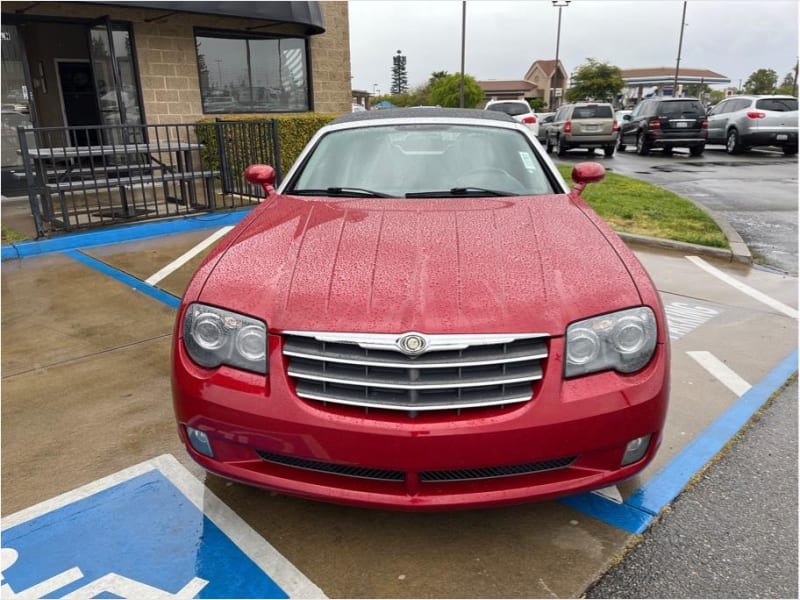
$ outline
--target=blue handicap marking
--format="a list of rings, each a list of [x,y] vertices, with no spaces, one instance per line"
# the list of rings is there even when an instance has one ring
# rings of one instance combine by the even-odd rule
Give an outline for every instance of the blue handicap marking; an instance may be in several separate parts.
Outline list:
[[[0,597],[5,598],[260,598],[324,597],[319,590],[189,473],[171,456],[157,458],[154,466],[145,464],[96,484],[4,519],[2,535]],[[269,570],[279,574],[274,578],[268,575]]]

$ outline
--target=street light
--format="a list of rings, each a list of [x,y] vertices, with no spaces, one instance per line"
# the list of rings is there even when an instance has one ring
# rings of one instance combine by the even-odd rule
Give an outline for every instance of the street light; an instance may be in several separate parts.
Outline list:
[[[559,60],[560,38],[562,13],[562,9],[570,4],[571,0],[552,0],[553,6],[558,8],[558,16],[557,39],[556,48],[555,63],[550,80],[550,99],[549,108],[551,111],[555,109],[555,93],[554,84],[555,76],[558,71]]]
[[[673,86],[672,97],[677,97],[678,83],[683,37],[685,26],[685,21],[687,2],[684,0],[683,5],[682,20],[679,39],[679,43],[677,60]]]

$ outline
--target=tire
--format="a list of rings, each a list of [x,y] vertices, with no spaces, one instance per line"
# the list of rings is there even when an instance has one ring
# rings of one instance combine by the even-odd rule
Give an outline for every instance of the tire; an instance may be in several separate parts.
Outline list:
[[[605,157],[610,158],[614,156],[615,150],[615,145],[611,145],[605,146],[603,150],[604,150]]]
[[[557,146],[557,156],[562,157],[566,156],[567,151],[568,149],[565,143],[564,142],[562,137],[559,137],[559,138]]]
[[[694,157],[696,157],[701,156],[704,152],[705,148],[705,144],[701,144],[696,146],[690,147],[690,155]]]
[[[797,154],[798,152],[798,147],[794,146],[793,147],[789,147],[785,146],[784,148],[783,146],[783,151],[784,155],[788,156],[792,156]]]
[[[665,146],[663,149],[663,154],[666,156],[672,156],[673,154],[673,148],[670,146]]]
[[[650,144],[647,139],[644,132],[640,132],[637,137],[636,146],[636,150],[638,155],[645,156],[649,155],[650,149]]]
[[[617,146],[617,151],[619,152],[623,152],[626,150],[626,146],[623,142],[623,139],[621,134],[620,134],[618,139]]]
[[[550,136],[548,135],[546,139],[546,143],[545,148],[546,146],[546,153],[551,154],[553,150],[553,145]]]
[[[740,137],[736,129],[732,129],[728,131],[726,139],[726,150],[728,154],[738,154],[742,152],[744,148],[741,142]]]

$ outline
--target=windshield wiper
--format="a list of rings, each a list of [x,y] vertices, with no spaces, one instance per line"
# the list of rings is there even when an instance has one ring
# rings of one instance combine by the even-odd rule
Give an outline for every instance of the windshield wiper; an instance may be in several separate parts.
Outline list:
[[[357,197],[372,197],[389,198],[393,196],[367,189],[352,187],[327,187],[329,188],[311,189],[296,189],[285,192],[290,195],[330,196]]]
[[[405,198],[429,198],[464,197],[501,196],[515,196],[520,195],[512,192],[476,187],[456,187],[449,190],[443,190],[424,192],[410,192],[405,194]]]

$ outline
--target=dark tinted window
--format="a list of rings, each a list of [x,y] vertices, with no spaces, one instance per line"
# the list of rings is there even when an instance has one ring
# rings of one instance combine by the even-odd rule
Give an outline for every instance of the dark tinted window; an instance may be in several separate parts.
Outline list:
[[[530,107],[525,103],[513,102],[505,102],[501,103],[498,103],[487,106],[487,110],[503,112],[511,116],[515,116],[530,113],[531,111]]]
[[[579,119],[602,118],[613,118],[613,114],[611,106],[607,105],[587,105],[589,106],[575,107],[572,118],[577,120]]]
[[[704,115],[705,111],[703,107],[698,101],[682,100],[673,101],[663,102],[660,107],[659,114],[663,116],[695,116]]]
[[[788,111],[798,111],[798,100],[795,98],[764,98],[756,101],[756,109],[785,112]]]

